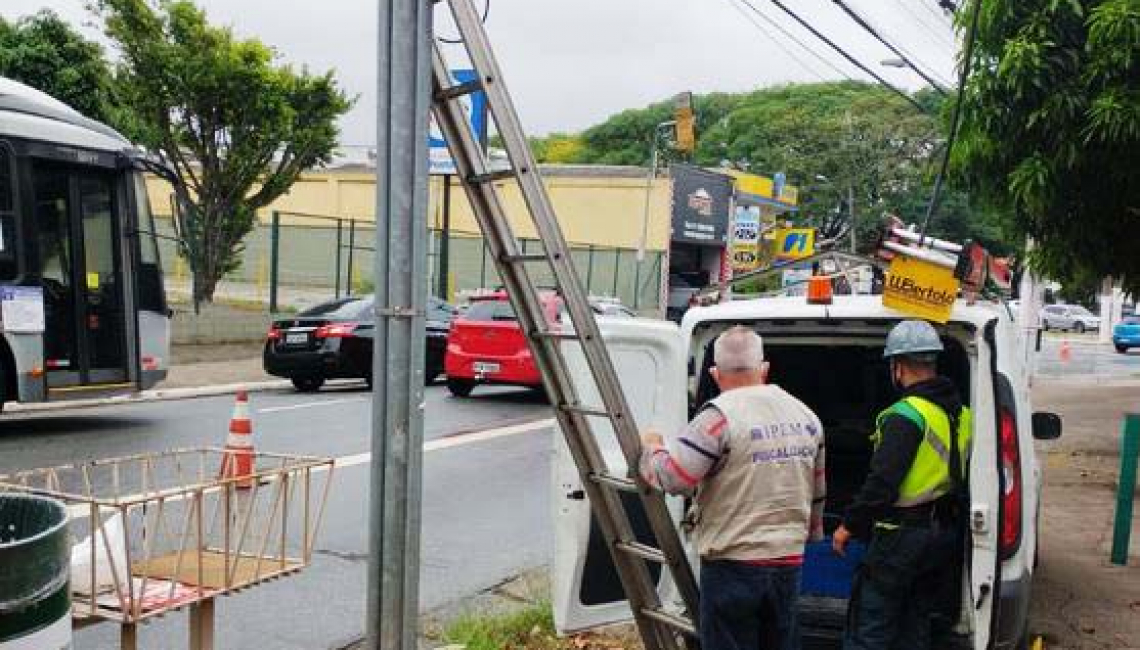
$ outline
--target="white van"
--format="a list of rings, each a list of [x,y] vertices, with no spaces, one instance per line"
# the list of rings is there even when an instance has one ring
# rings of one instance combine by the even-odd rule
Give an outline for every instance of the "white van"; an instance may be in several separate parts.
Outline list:
[[[688,311],[679,330],[672,323],[635,319],[599,321],[638,425],[668,434],[681,430],[687,417],[716,391],[708,375],[712,339],[732,325],[745,324],[762,335],[772,380],[811,406],[824,423],[827,448],[828,536],[866,475],[872,450],[869,438],[876,414],[896,399],[882,354],[886,333],[906,316],[884,307],[877,296],[837,296],[831,305],[808,304],[804,298],[776,298],[734,302]],[[1005,306],[958,303],[948,324],[938,327],[947,350],[940,358],[940,373],[952,379],[975,414],[969,477],[971,503],[968,521],[972,542],[966,554],[961,590],[947,590],[959,612],[947,642],[950,646],[979,649],[1019,647],[1025,640],[1031,583],[1035,565],[1041,474],[1032,439],[1060,436],[1060,420],[1055,415],[1032,413],[1022,340]],[[630,614],[601,534],[592,521],[576,467],[559,436],[554,467],[555,556],[552,571],[555,624],[561,632],[573,632],[630,618]],[[806,555],[799,617],[807,647],[835,647],[842,633],[853,567],[820,548],[829,548],[829,540]],[[599,436],[611,472],[625,472],[625,463],[610,430]],[[659,584],[666,602],[677,602],[669,580],[663,575]],[[568,349],[568,358],[578,377],[587,371],[580,357]],[[669,498],[679,522],[684,506],[681,499]],[[596,397],[585,390],[584,403]],[[635,521],[638,531],[648,527]]]

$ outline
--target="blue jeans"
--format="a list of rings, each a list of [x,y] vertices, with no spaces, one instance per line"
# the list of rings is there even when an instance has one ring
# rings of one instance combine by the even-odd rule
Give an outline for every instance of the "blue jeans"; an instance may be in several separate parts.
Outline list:
[[[797,602],[800,586],[800,567],[763,567],[730,561],[702,561],[700,577],[699,632],[701,647],[708,650],[799,650],[799,632],[796,617]]]
[[[933,526],[919,528],[905,527],[892,530],[876,529],[867,552],[857,573],[849,606],[848,622],[843,650],[928,650],[931,646],[931,617],[947,584],[957,573],[951,568],[960,563],[953,526]]]

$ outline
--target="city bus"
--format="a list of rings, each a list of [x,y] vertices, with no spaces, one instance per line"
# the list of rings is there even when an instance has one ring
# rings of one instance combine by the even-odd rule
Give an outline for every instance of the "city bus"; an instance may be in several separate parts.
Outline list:
[[[143,174],[161,168],[111,127],[87,118],[60,101],[16,81],[0,78],[0,381],[0,402],[53,402],[126,394],[150,388],[165,378],[169,362],[170,319],[151,211]]]

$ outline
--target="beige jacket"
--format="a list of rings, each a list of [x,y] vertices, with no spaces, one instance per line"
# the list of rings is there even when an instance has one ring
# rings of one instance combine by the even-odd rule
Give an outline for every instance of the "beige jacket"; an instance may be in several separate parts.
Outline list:
[[[702,481],[696,495],[696,544],[702,558],[753,561],[801,555],[812,528],[818,528],[826,489],[824,474],[825,453],[823,431],[819,418],[803,403],[774,384],[730,390],[711,402],[727,418],[725,454],[720,468]]]

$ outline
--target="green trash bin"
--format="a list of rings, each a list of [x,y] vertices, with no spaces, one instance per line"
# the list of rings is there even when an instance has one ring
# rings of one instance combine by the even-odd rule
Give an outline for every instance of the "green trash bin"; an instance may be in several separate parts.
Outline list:
[[[0,493],[0,650],[58,650],[71,647],[70,595],[69,591],[70,557],[66,509],[62,503],[52,499],[20,493]]]

